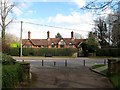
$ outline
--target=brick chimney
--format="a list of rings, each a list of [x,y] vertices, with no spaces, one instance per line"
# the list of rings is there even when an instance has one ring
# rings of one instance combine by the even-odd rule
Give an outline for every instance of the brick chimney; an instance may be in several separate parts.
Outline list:
[[[71,35],[71,39],[74,39],[74,32],[72,30]]]
[[[48,30],[47,35],[47,39],[51,38],[50,37],[50,32]]]
[[[28,39],[31,39],[31,33],[32,32],[28,31]]]

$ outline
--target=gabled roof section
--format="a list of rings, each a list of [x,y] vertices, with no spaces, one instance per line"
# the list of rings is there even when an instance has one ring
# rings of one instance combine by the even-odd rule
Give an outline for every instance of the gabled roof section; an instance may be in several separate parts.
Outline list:
[[[75,45],[77,45],[82,42],[86,41],[86,39],[75,39],[71,42]]]
[[[83,42],[87,40],[85,39],[75,39],[73,42],[73,44],[77,46],[78,45]]]
[[[64,40],[66,44],[73,43],[71,44],[78,45],[80,43],[85,41],[87,39],[75,39],[67,38],[63,38],[63,40]]]
[[[64,42],[67,44],[72,43],[72,39],[70,38],[63,38]]]
[[[51,44],[53,41],[54,44],[58,44],[58,42],[62,39],[58,38],[50,38],[49,44]]]
[[[32,39],[22,39],[22,43],[23,47],[27,42],[29,42],[34,45],[36,44],[30,40]]]

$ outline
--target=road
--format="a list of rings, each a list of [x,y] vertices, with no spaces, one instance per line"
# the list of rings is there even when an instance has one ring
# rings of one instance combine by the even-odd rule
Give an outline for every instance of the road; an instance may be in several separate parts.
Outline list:
[[[65,60],[67,60],[67,66],[69,67],[84,66],[84,65],[88,67],[89,67],[95,64],[103,64],[107,63],[107,59],[102,59],[88,58],[41,58],[37,57],[39,58],[35,58],[29,57],[30,58],[18,57],[12,57],[18,61],[22,61],[23,60],[32,64],[30,65],[33,66],[33,65],[36,66],[42,66],[42,59],[44,62],[44,66],[48,67],[53,66],[54,66],[54,62],[56,62],[56,66],[65,66]]]
[[[31,58],[24,58],[14,57],[17,61],[21,61],[24,60],[25,62],[29,62],[31,67],[30,67],[32,74],[32,79],[30,83],[26,85],[22,85],[19,87],[26,88],[111,88],[113,87],[108,78],[93,72],[90,70],[89,69],[90,66],[94,64],[99,63],[101,64],[104,63],[104,59],[98,59],[80,58]],[[67,65],[65,68],[65,60],[67,60]],[[44,61],[44,65],[42,67],[42,60]],[[86,63],[84,67],[84,59]],[[56,64],[54,67],[54,62],[56,62]]]

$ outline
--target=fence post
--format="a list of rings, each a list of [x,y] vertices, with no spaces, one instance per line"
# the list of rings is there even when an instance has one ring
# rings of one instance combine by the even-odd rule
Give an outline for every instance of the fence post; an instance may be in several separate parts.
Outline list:
[[[108,75],[111,75],[111,61],[112,60],[108,59]]]
[[[21,61],[24,62],[24,59]]]
[[[54,60],[54,66],[56,66],[56,62]]]
[[[42,66],[44,66],[44,60],[42,60]]]
[[[106,59],[104,59],[104,65],[106,65]]]
[[[84,68],[85,66],[85,60],[83,60]]]
[[[65,60],[65,67],[67,67],[67,60]]]

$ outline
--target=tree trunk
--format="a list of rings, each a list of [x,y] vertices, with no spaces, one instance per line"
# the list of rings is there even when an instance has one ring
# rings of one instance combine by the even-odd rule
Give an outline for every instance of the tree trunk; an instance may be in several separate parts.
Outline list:
[[[5,50],[6,45],[4,44],[6,43],[5,40],[5,29],[2,29],[2,52],[6,51]]]

